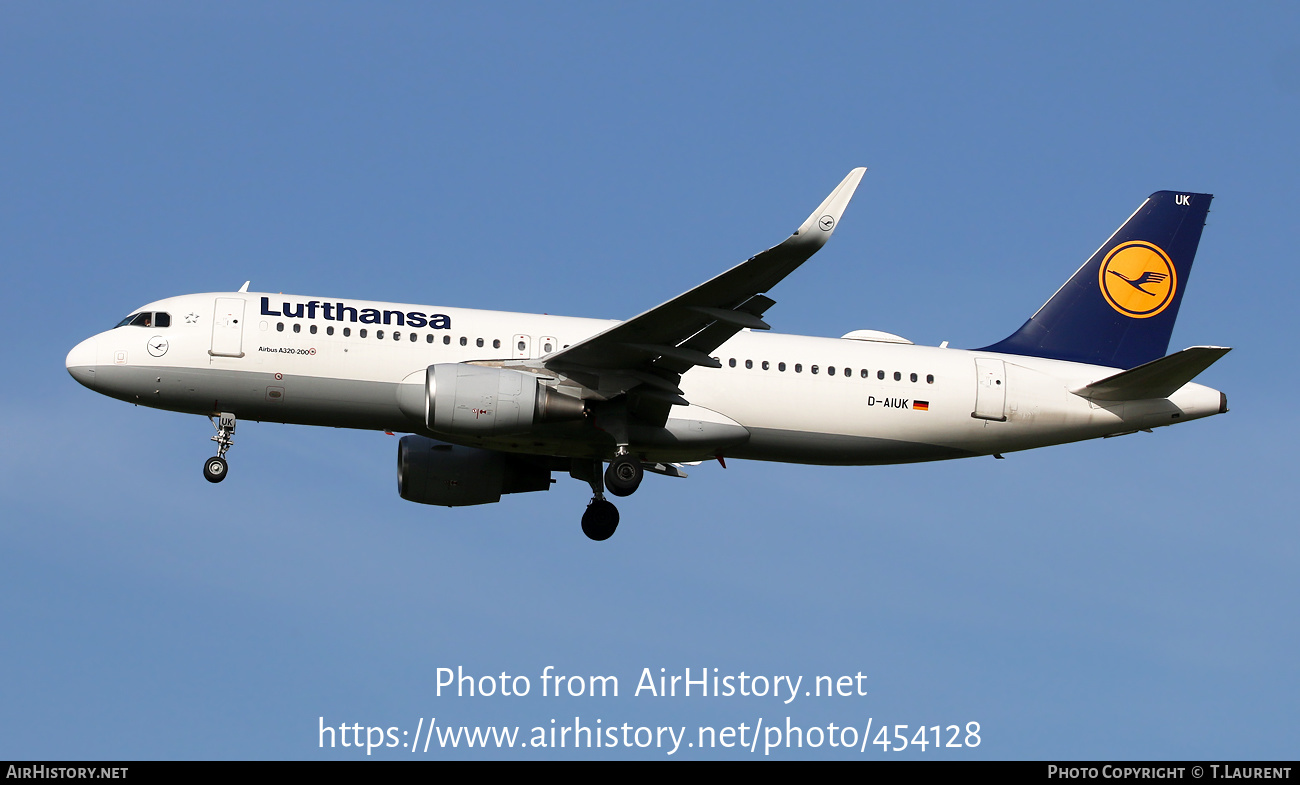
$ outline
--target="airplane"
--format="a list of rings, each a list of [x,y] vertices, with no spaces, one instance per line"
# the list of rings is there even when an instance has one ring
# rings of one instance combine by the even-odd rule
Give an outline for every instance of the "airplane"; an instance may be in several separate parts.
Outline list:
[[[828,465],[881,465],[992,455],[1152,429],[1227,412],[1226,394],[1191,381],[1231,349],[1199,345],[1165,356],[1212,197],[1208,194],[1164,190],[1151,195],[1019,329],[998,343],[973,350],[920,346],[892,333],[860,329],[837,338],[774,334],[764,319],[771,289],[826,244],[866,170],[857,167],[785,241],[626,322],[251,292],[247,281],[238,291],[185,295],[151,302],[69,351],[65,365],[74,379],[92,390],[130,403],[208,417],[216,429],[217,455],[205,461],[204,477],[215,484],[226,477],[237,419],[406,433],[398,444],[398,491],[408,501],[450,507],[500,502],[502,495],[548,490],[557,471],[589,484],[593,494],[580,523],[591,540],[607,540],[619,525],[619,511],[604,495],[629,496],[648,473],[685,478],[684,466],[734,459]]]

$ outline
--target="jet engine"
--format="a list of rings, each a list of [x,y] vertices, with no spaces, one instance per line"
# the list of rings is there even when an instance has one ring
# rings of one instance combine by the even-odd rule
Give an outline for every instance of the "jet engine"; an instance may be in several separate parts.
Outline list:
[[[550,470],[528,458],[494,451],[449,444],[416,435],[409,435],[400,439],[398,461],[398,491],[402,499],[423,504],[447,506],[464,506],[499,502],[502,494],[541,491],[548,490],[552,481]]]
[[[585,413],[585,403],[580,399],[559,393],[544,385],[536,375],[515,370],[464,364],[442,363],[429,366],[425,373],[422,399],[411,400],[420,388],[404,384],[400,402],[404,411],[423,420],[428,429],[442,433],[476,436],[493,436],[526,432],[538,423],[580,419]]]

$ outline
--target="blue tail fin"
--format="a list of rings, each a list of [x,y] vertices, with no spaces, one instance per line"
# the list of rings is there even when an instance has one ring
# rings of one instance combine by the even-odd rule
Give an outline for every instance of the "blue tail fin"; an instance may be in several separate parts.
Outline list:
[[[1093,255],[1020,329],[1004,340],[980,350],[1065,360],[1128,369],[1165,356],[1213,195],[1166,191],[1152,194]]]

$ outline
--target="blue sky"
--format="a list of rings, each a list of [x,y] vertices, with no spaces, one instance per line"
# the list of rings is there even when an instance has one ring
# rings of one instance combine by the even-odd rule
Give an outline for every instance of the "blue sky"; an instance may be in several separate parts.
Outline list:
[[[1294,758],[1300,543],[1291,499],[1296,268],[1293,202],[1300,110],[1299,12],[1285,4],[613,4],[8,4],[0,14],[0,260],[10,332],[0,431],[0,758],[359,758],[364,751],[318,748],[318,721],[413,729],[420,717],[454,725],[711,725],[910,725],[982,724],[979,748],[897,752],[911,758]],[[1151,191],[1174,188],[1217,195],[1170,348],[1212,343],[1236,348],[1199,380],[1228,393],[1231,414],[1152,433],[978,460],[882,468],[825,468],[739,462],[698,467],[686,482],[652,476],[621,508],[624,521],[613,540],[593,545],[577,529],[586,486],[562,477],[550,492],[457,511],[406,504],[396,495],[392,436],[248,422],[238,428],[229,481],[214,487],[200,477],[212,428],[201,418],[130,407],[79,387],[62,367],[67,350],[145,302],[180,293],[253,289],[622,319],[643,311],[784,238],[854,165],[870,168],[831,245],[772,292],[775,330],[833,337],[863,327],[897,332],[920,343],[979,347],[1010,334]],[[865,698],[632,698],[642,668],[774,675],[868,675]],[[528,675],[535,691],[524,698],[437,696],[436,668],[461,666],[475,675]],[[565,674],[619,676],[620,698],[541,698],[544,666]],[[666,757],[654,749],[376,752],[373,757]],[[866,753],[805,746],[781,757],[889,758],[870,744]],[[673,757],[761,758],[760,750],[682,750]]]

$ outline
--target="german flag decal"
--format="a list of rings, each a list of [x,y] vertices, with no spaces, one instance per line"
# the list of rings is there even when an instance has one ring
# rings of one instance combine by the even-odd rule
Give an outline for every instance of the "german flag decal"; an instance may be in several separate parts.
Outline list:
[[[912,407],[914,411],[928,411],[929,406],[928,401],[914,400],[913,403],[913,407]]]

